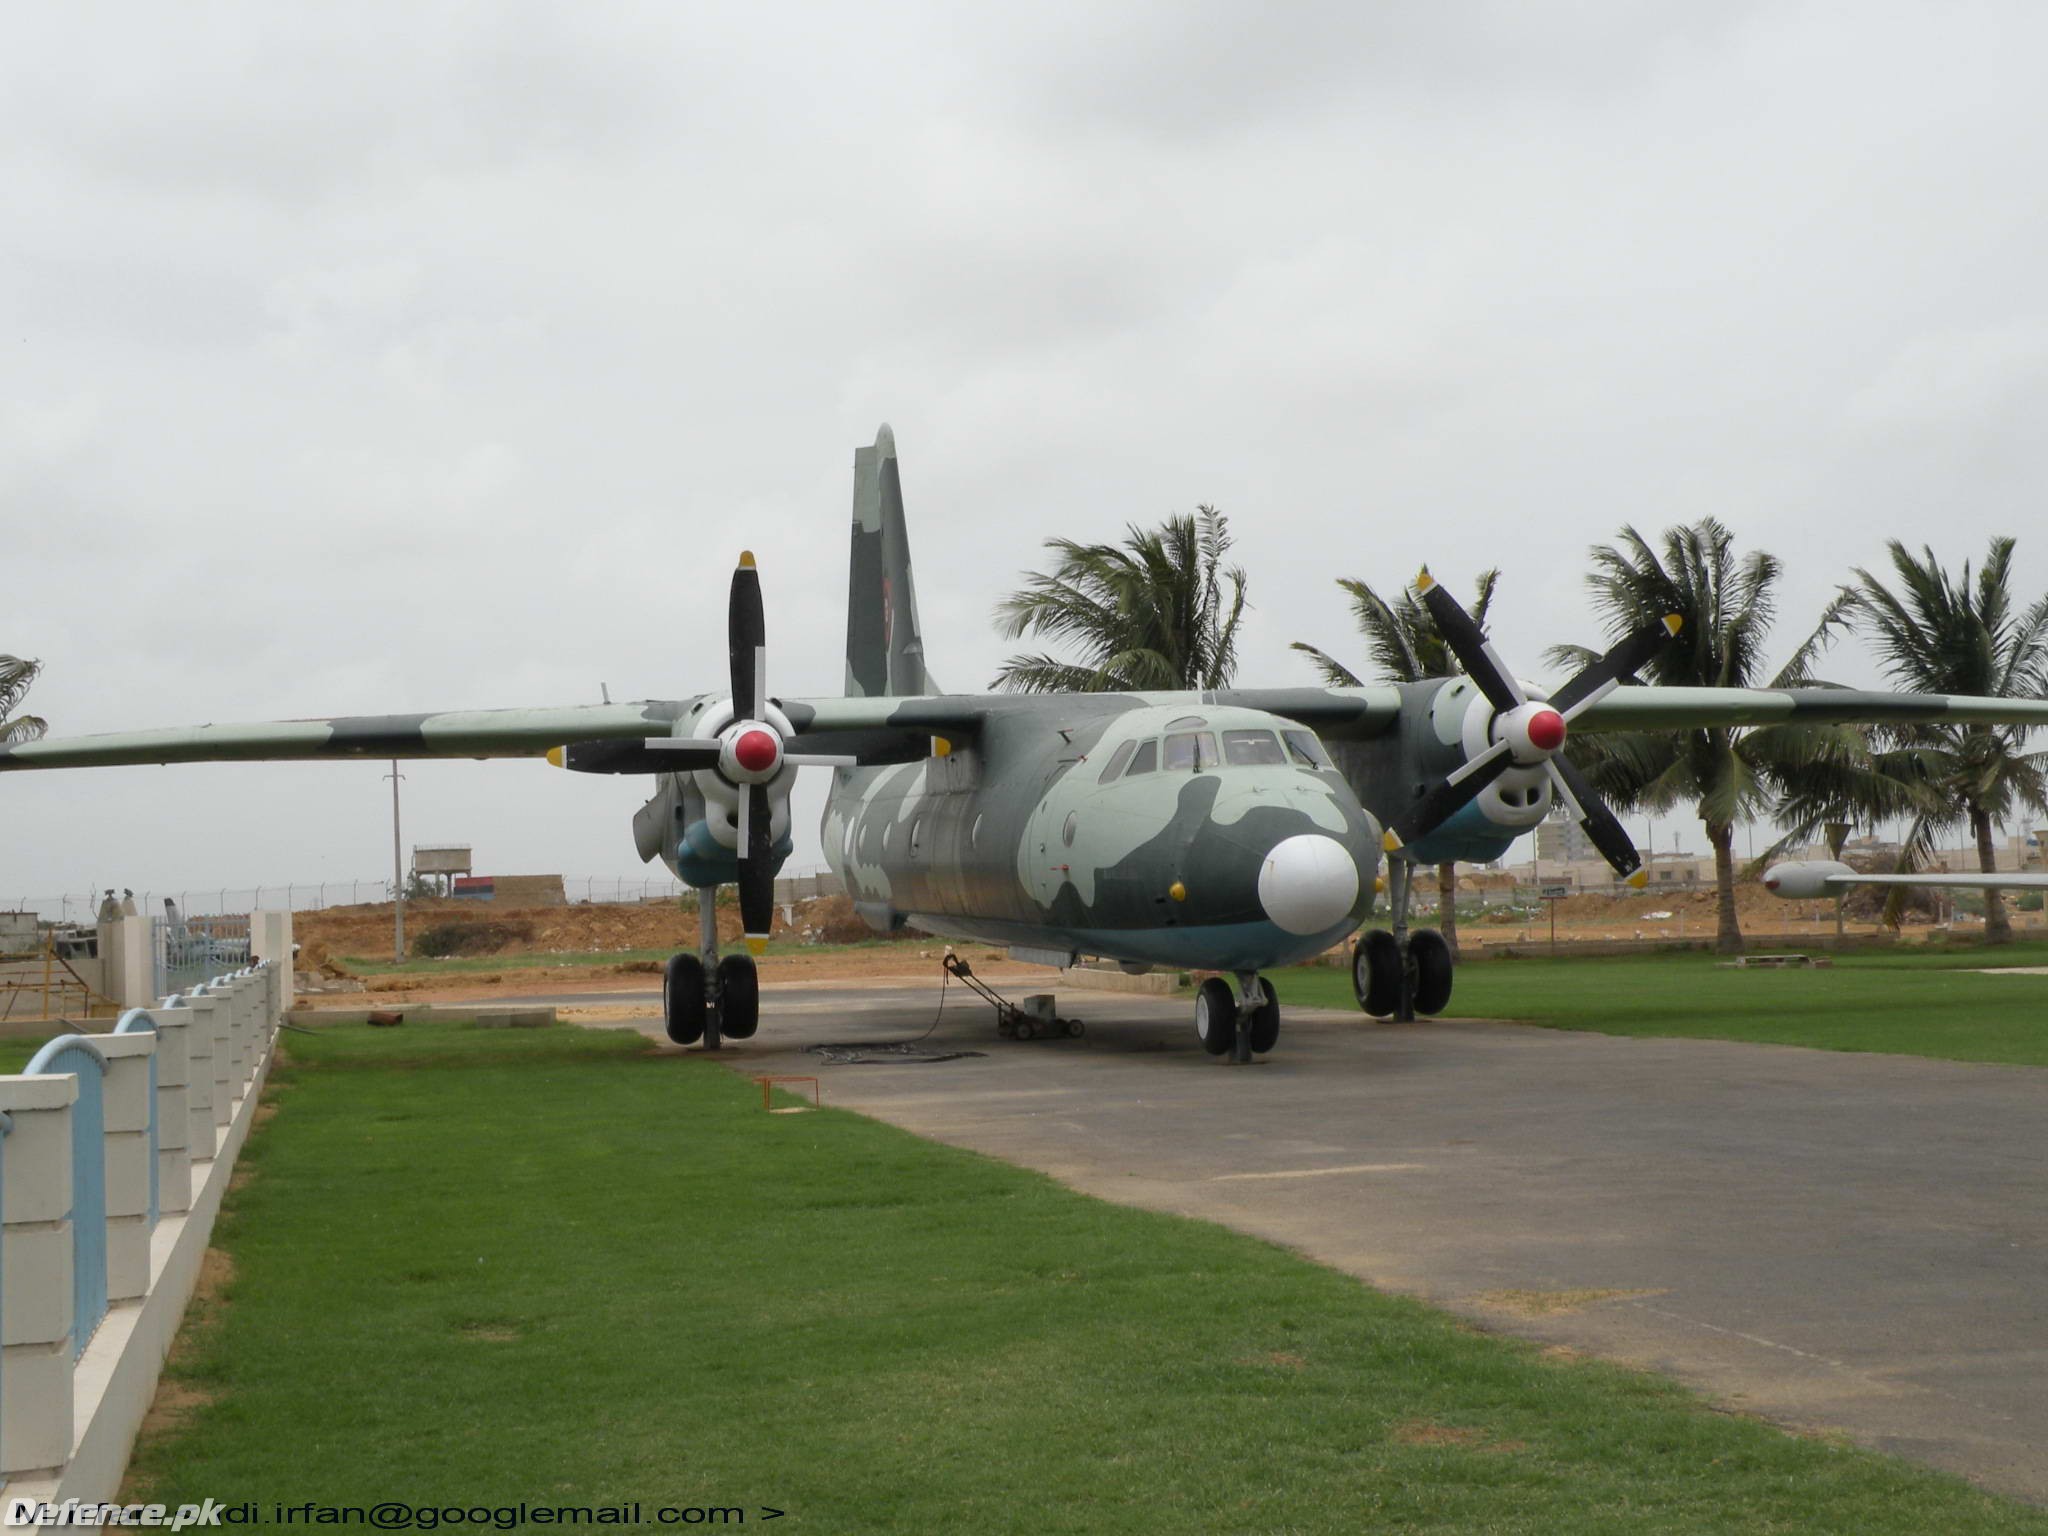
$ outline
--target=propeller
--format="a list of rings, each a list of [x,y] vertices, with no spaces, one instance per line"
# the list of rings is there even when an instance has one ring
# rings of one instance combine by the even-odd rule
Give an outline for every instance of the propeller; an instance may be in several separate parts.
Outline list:
[[[765,617],[758,571],[753,553],[745,551],[732,577],[728,614],[730,706],[731,719],[714,738],[651,738],[646,748],[662,752],[680,770],[710,770],[738,793],[735,816],[739,899],[746,946],[756,957],[765,950],[773,915],[773,817],[776,799],[787,799],[792,770],[804,766],[853,767],[859,760],[851,755],[788,752],[786,724],[766,696]]]
[[[1490,744],[1429,790],[1389,825],[1385,841],[1389,854],[1421,838],[1454,815],[1509,769],[1542,767],[1557,794],[1616,873],[1639,884],[1641,860],[1631,838],[1582,773],[1562,753],[1571,722],[1610,693],[1681,631],[1682,619],[1673,613],[1632,633],[1591,662],[1546,701],[1530,701],[1470,615],[1425,569],[1417,578],[1416,589],[1443,639],[1494,711]]]

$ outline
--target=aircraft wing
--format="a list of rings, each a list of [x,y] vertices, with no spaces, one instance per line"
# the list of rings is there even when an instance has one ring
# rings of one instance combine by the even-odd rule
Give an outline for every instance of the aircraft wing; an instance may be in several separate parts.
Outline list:
[[[1760,690],[1623,685],[1586,705],[1571,717],[1573,731],[1603,732],[1767,725],[1789,722],[1928,722],[2005,723],[2048,726],[2048,701],[1910,694],[1827,688]],[[1336,740],[1376,736],[1399,718],[1403,691],[1383,686],[1227,690],[1212,694],[1142,695],[1146,703],[1186,699],[1191,705],[1206,702],[1245,706],[1299,721]]]
[[[679,700],[532,708],[358,716],[189,727],[53,739],[0,746],[0,771],[202,762],[343,759],[545,757],[554,749],[580,743],[626,743],[675,735],[674,725],[699,701],[695,696]],[[973,696],[908,696],[778,701],[809,750],[836,750],[834,737],[852,733],[973,731],[993,701]],[[651,762],[644,771],[659,771],[673,764]]]
[[[1574,731],[1667,730],[1722,726],[1757,726],[1784,723],[1962,723],[2048,725],[2048,701],[1962,696],[1901,694],[1833,688],[1755,690],[1624,685],[1591,704],[1571,720]]]
[[[227,724],[64,738],[0,745],[0,771],[216,761],[342,759],[539,757],[568,742],[666,737],[691,700],[539,708],[359,716],[243,724]]]

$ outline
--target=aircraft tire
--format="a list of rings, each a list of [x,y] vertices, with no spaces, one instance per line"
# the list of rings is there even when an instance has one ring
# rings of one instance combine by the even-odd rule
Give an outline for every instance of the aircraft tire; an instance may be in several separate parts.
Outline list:
[[[670,956],[664,971],[663,988],[663,1013],[666,1032],[672,1043],[688,1046],[700,1040],[705,1031],[707,1013],[703,966],[698,956],[687,952]]]
[[[737,1040],[749,1039],[757,1032],[759,1019],[759,986],[757,969],[751,956],[734,954],[723,957],[718,966],[719,1023],[724,1036]]]
[[[1212,1056],[1219,1056],[1231,1051],[1234,1041],[1237,1008],[1234,994],[1228,982],[1219,977],[1212,977],[1202,983],[1195,1001],[1195,1018],[1198,1037],[1204,1050]]]
[[[1401,962],[1398,948],[1392,934],[1386,930],[1372,929],[1362,934],[1354,950],[1353,970],[1354,992],[1361,1009],[1373,1017],[1385,1019],[1392,1016],[1398,1009]]]
[[[1421,928],[1410,937],[1410,963],[1413,968],[1413,1000],[1417,1013],[1427,1016],[1439,1014],[1447,1007],[1452,993],[1454,970],[1450,948],[1439,931]]]
[[[1280,1008],[1276,990],[1270,980],[1262,977],[1258,981],[1263,995],[1260,1005],[1254,1012],[1248,1024],[1249,1045],[1254,1054],[1270,1053],[1276,1046],[1280,1031]]]

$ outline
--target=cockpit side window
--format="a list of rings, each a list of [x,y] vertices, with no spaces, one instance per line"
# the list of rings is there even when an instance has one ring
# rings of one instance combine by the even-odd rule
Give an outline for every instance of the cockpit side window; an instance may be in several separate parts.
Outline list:
[[[1205,731],[1170,734],[1164,738],[1164,752],[1163,765],[1166,770],[1203,770],[1213,768],[1218,760],[1215,738],[1211,733]]]
[[[1313,768],[1326,769],[1333,767],[1332,761],[1313,732],[1306,730],[1287,730],[1282,733],[1292,759],[1295,763]]]
[[[1127,776],[1134,776],[1155,771],[1158,765],[1158,745],[1156,741],[1147,740],[1139,744],[1136,752],[1130,764]]]
[[[1098,783],[1107,784],[1118,777],[1132,757],[1138,744],[1128,740],[1118,747],[1099,777]]]
[[[1258,729],[1235,729],[1222,731],[1222,744],[1224,760],[1227,764],[1244,766],[1261,765],[1280,765],[1286,762],[1279,742],[1271,731]]]

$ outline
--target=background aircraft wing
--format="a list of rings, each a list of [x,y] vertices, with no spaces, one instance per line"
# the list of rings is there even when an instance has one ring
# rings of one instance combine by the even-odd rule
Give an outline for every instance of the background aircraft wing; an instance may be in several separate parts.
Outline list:
[[[1777,690],[1625,686],[1586,706],[1572,721],[1573,731],[1659,730],[1789,723],[2001,723],[2048,726],[2048,701],[1980,697],[1892,693],[1828,688]]]
[[[1978,889],[2048,889],[2048,872],[2017,872],[1973,873],[1846,874],[1830,874],[1826,883],[1830,886],[1866,885]]]
[[[193,762],[316,759],[543,756],[566,742],[666,737],[693,700],[537,708],[362,716],[243,724],[227,724],[64,738],[0,745],[0,771]]]

